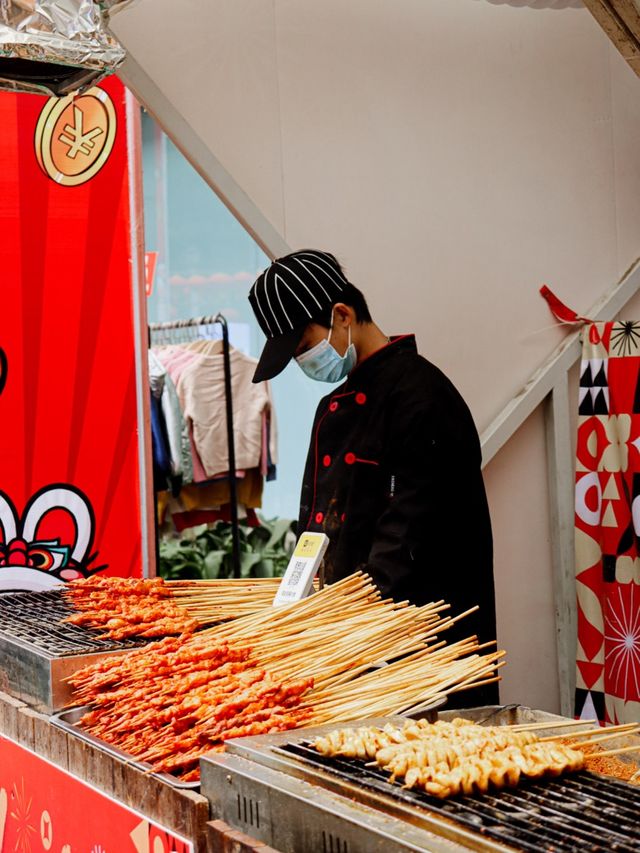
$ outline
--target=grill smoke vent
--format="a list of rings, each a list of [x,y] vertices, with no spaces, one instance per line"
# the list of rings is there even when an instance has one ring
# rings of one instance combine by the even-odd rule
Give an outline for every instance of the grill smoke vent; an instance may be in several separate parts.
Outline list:
[[[125,52],[108,29],[109,10],[116,10],[125,4],[116,0],[97,2],[93,0],[0,0],[0,89],[17,92],[26,92],[62,96],[88,87],[115,70],[124,59]]]

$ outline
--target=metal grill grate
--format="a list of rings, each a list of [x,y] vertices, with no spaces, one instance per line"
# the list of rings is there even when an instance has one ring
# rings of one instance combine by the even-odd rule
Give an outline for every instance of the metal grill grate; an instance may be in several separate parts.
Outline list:
[[[309,745],[292,743],[276,748],[356,785],[390,796],[406,804],[423,808],[461,824],[467,828],[526,853],[613,853],[637,853],[640,848],[640,789],[622,782],[613,781],[585,772],[548,780],[527,783],[515,789],[505,789],[488,794],[440,800],[419,791],[403,789],[399,783],[389,783],[386,773],[354,759],[324,757]]]
[[[139,647],[143,641],[135,640],[116,641],[109,639],[100,639],[98,631],[69,624],[61,624],[62,620],[74,611],[65,599],[61,588],[39,592],[29,592],[0,595],[0,637],[4,635],[29,645],[53,657]]]

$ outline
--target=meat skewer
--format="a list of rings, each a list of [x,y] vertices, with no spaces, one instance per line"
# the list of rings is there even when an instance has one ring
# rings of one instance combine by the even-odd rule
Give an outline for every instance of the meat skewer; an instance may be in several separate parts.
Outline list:
[[[255,612],[271,604],[280,579],[262,579],[223,581],[185,581],[165,582],[162,578],[148,579],[117,578],[96,576],[71,582],[65,588],[65,596],[77,612],[62,621],[102,630],[102,636],[119,640],[131,637],[155,637],[192,632],[202,626],[225,621]]]
[[[168,637],[123,655],[99,662],[74,673],[68,680],[74,688],[74,703],[89,706],[80,724],[96,736],[156,768],[194,778],[199,755],[222,748],[229,737],[315,724],[320,721],[344,721],[366,715],[394,713],[442,697],[447,693],[495,678],[504,652],[487,653],[474,636],[449,645],[438,635],[458,619],[441,616],[446,607],[441,601],[423,607],[383,600],[368,576],[357,573],[295,604],[265,608],[214,628]],[[149,588],[157,603],[166,595],[163,585],[155,583]],[[132,624],[145,625],[146,606],[130,620]],[[144,581],[132,587],[146,595]],[[374,665],[385,660],[393,661],[380,669]]]

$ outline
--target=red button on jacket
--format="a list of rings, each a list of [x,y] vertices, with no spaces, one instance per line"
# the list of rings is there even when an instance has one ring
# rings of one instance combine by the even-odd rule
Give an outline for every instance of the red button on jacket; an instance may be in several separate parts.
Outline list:
[[[318,525],[322,523],[324,519],[324,515],[322,512],[318,512],[315,516],[315,521]]]
[[[338,408],[338,403],[334,401],[330,403],[329,409],[331,412],[335,412]]]
[[[355,399],[356,404],[360,405],[364,405],[366,403],[367,399],[366,394],[360,392],[356,394]]]
[[[324,467],[329,467],[331,464],[331,458],[328,454],[323,457],[323,463]]]
[[[345,455],[344,459],[346,464],[348,465],[352,465],[356,462],[356,457],[354,453],[349,452]]]

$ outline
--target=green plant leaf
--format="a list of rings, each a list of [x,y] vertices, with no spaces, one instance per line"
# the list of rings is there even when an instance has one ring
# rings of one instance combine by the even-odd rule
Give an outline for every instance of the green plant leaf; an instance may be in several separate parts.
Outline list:
[[[207,579],[218,579],[221,575],[221,569],[227,553],[223,550],[217,550],[215,551],[211,551],[204,556],[203,567],[203,576]]]
[[[241,577],[246,578],[252,576],[252,568],[262,560],[261,554],[257,553],[245,552],[240,555],[240,573]]]
[[[233,545],[232,528],[229,522],[218,522],[210,528],[202,525],[185,532],[178,537],[165,538],[160,541],[158,568],[160,576],[169,579],[206,578],[210,579],[233,577],[232,549]],[[290,532],[293,522],[287,519],[261,520],[261,526],[256,528],[241,525],[239,529],[241,577],[262,577],[281,576],[286,569],[292,549],[290,544],[296,540]]]
[[[260,578],[273,578],[275,576],[275,568],[274,561],[270,559],[261,559],[253,568],[253,576]]]
[[[290,519],[281,519],[279,518],[274,520],[271,531],[271,534],[266,546],[268,548],[272,548],[279,544],[284,538],[290,529],[293,523]]]
[[[247,543],[248,549],[259,553],[263,553],[266,547],[270,537],[269,531],[263,528],[254,528],[249,535]]]

